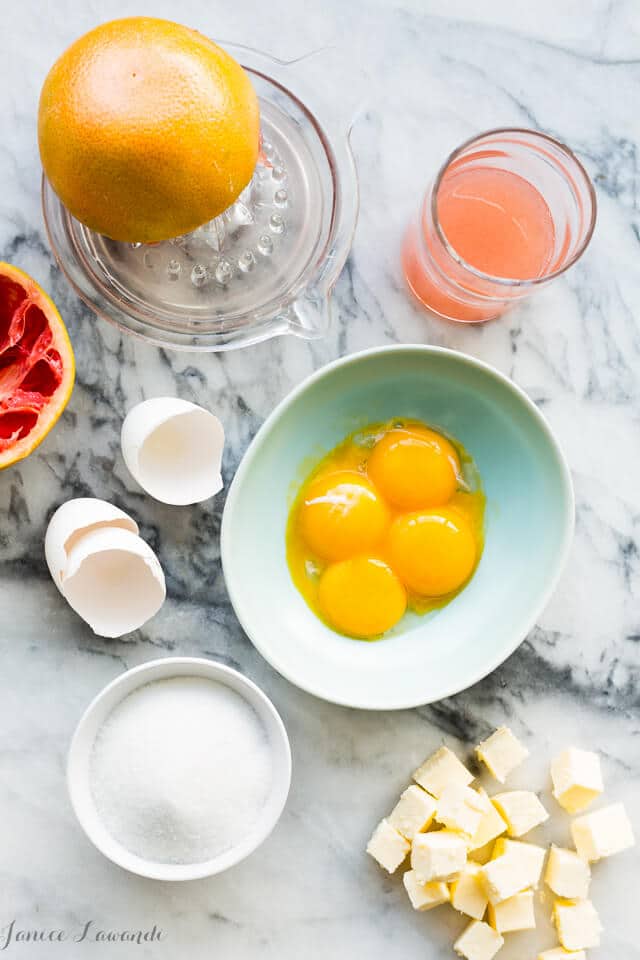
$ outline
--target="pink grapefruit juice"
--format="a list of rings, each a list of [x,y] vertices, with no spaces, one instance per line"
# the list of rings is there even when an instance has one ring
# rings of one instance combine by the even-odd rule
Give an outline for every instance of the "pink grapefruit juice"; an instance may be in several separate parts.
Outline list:
[[[458,262],[447,249],[425,210],[419,221],[411,226],[405,238],[402,254],[404,271],[411,290],[428,308],[445,317],[469,322],[484,320],[497,315],[508,306],[509,284],[504,287],[505,302],[496,304],[495,293],[485,304],[482,299],[492,278],[516,281],[533,280],[547,275],[555,258],[556,238],[551,211],[541,193],[525,177],[498,167],[453,164],[444,174],[438,188],[435,213],[442,233],[451,249],[471,270]],[[474,270],[487,277],[476,277]]]

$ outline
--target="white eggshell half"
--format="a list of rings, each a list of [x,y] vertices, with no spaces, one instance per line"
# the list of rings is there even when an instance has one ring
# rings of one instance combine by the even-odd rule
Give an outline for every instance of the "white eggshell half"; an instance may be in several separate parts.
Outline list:
[[[130,530],[106,527],[84,535],[70,551],[62,582],[62,593],[74,611],[85,620],[98,636],[116,638],[139,628],[159,610],[166,596],[165,577],[154,551],[138,536]]]
[[[199,406],[177,398],[164,397],[146,400],[135,406],[128,414],[122,426],[121,443],[123,456],[127,467],[136,481],[149,495],[162,502],[174,505],[185,505],[198,503],[213,496],[222,489],[221,463],[225,437],[223,426],[216,416]]]
[[[68,501],[60,506],[53,515],[49,523],[45,538],[45,556],[50,573],[57,587],[61,590],[62,580],[70,551],[85,534],[103,528],[118,528],[127,530],[134,534],[138,534],[138,527],[135,521],[123,511],[103,500],[92,498],[76,498]]]

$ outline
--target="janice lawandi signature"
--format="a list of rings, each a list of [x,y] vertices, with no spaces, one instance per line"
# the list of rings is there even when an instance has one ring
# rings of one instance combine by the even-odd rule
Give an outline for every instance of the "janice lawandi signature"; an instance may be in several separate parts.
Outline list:
[[[15,919],[4,927],[0,927],[0,952],[6,951],[9,947],[37,943],[48,943],[53,945],[66,942],[81,943],[105,943],[142,945],[165,940],[165,932],[155,924],[149,929],[102,929],[92,920],[85,921],[82,926],[75,930],[34,928],[20,927]]]

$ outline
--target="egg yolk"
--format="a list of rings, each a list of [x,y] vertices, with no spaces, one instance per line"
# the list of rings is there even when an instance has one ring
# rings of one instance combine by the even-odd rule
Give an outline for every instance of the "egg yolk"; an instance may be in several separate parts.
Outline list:
[[[483,548],[483,523],[485,503],[476,466],[466,450],[417,419],[397,418],[384,422],[373,422],[345,437],[318,464],[302,484],[290,508],[286,536],[287,561],[293,582],[313,612],[335,631],[362,640],[377,640],[402,619],[408,608],[421,615],[449,603],[471,578]]]
[[[450,508],[414,513],[398,517],[392,525],[389,536],[390,557],[393,568],[410,591],[425,597],[436,597],[443,596],[459,588],[469,577],[474,569],[477,553],[476,543],[470,524],[463,515]]]
[[[380,635],[396,624],[405,613],[407,601],[406,592],[401,582],[388,565],[380,560],[359,556],[330,565],[321,576],[318,591],[318,600],[320,611],[327,622],[340,632],[357,638],[370,639]]]
[[[391,429],[376,443],[368,462],[368,474],[384,498],[403,510],[416,510],[440,506],[448,502],[456,491],[460,466],[456,451],[446,438],[428,429]]]
[[[313,552],[325,560],[340,560],[358,553],[367,552],[379,543],[386,531],[390,521],[389,511],[371,483],[354,471],[341,471],[322,476],[313,481],[307,489],[300,510],[299,521],[301,535]]]

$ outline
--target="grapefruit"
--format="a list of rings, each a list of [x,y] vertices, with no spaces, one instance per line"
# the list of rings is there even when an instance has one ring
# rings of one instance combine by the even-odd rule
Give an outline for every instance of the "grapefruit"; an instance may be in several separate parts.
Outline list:
[[[253,175],[259,153],[259,111],[257,97],[246,72],[231,56],[199,32],[169,21],[146,17],[132,17],[104,23],[74,42],[53,66],[44,83],[39,104],[38,132],[42,166],[55,192],[73,216],[88,227],[117,241],[155,243],[187,233],[217,216],[235,201]]]
[[[20,270],[6,263],[0,263],[0,470],[26,457],[45,437],[59,418],[67,403],[73,387],[75,372],[74,355],[65,326],[54,304],[33,279]]]

